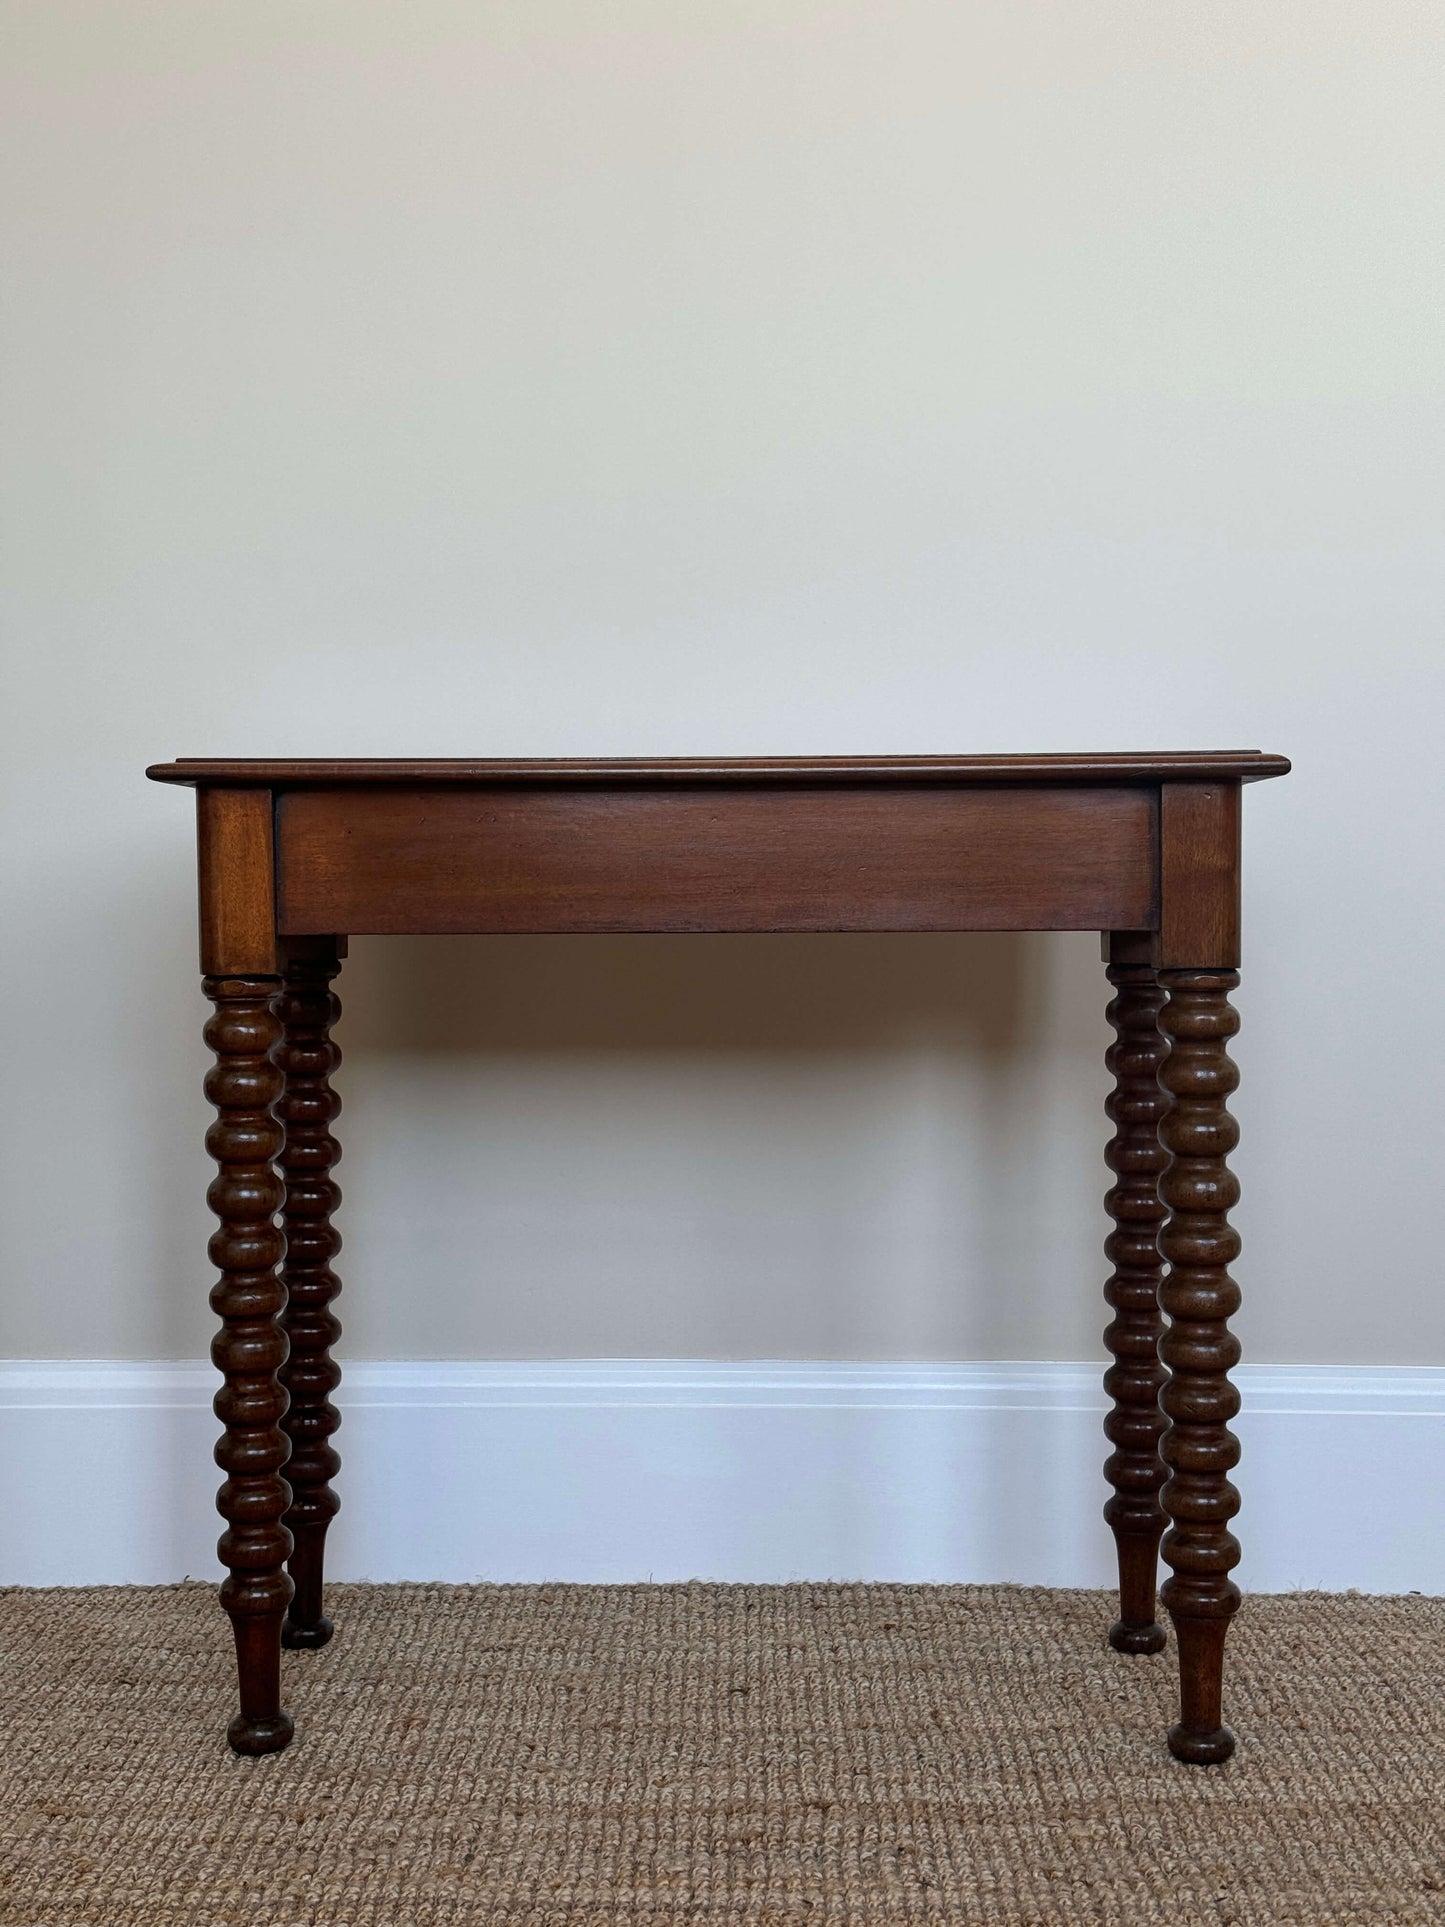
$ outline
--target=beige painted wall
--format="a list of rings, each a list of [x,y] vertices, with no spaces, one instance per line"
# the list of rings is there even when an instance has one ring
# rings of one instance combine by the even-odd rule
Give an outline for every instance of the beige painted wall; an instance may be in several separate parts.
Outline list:
[[[1439,1251],[1442,609],[1442,18],[1436,5],[1325,0],[998,0],[550,0],[4,6],[6,615],[3,1355],[197,1354],[208,1339],[204,1132],[187,798],[141,781],[147,760],[182,754],[872,752],[1253,745],[1292,753],[1297,775],[1250,794],[1241,1115],[1246,1349],[1256,1360],[1445,1362]],[[1099,1342],[1104,995],[1092,938],[359,942],[345,976],[347,1340],[350,1355],[1091,1356]]]

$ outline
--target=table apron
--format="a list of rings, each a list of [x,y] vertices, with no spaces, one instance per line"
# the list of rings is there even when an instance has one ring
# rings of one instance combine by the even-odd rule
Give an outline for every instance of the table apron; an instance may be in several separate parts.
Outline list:
[[[1159,916],[1159,789],[1151,786],[933,787],[799,788],[298,788],[278,791],[275,802],[276,918],[281,935],[1092,929],[1154,929]]]

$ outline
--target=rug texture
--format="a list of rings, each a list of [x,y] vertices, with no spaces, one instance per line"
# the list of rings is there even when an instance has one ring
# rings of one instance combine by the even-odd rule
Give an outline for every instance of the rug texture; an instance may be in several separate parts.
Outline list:
[[[234,1758],[222,1738],[232,1696],[229,1631],[209,1587],[0,1592],[0,1921],[7,1927],[561,1927],[590,1922],[789,1927],[938,1922],[938,1927],[1204,1927],[1445,1922],[1445,1600],[1304,1595],[1248,1599],[1229,1641],[1228,1711],[1241,1745],[1225,1768],[1183,1768],[1164,1749],[1175,1689],[1173,1654],[1126,1659],[1104,1644],[1112,1604],[1104,1594],[1026,1589],[811,1585],[780,1587],[334,1587],[329,1601],[339,1631],[324,1652],[284,1656],[285,1698],[298,1723],[290,1750],[258,1761]]]

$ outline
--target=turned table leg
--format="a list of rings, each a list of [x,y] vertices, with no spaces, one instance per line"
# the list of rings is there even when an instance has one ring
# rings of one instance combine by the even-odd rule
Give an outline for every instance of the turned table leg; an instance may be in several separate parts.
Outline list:
[[[1113,1267],[1104,1295],[1115,1314],[1103,1337],[1115,1361],[1103,1378],[1113,1404],[1103,1429],[1114,1449],[1103,1468],[1114,1491],[1103,1511],[1116,1540],[1121,1614],[1110,1629],[1109,1641],[1118,1652],[1155,1654],[1166,1644],[1166,1634],[1154,1615],[1158,1548],[1167,1521],[1158,1495],[1167,1475],[1158,1448],[1166,1423],[1158,1398],[1166,1375],[1158,1357],[1161,1338],[1159,1228],[1165,1214],[1159,1195],[1159,1177],[1168,1159],[1157,1133],[1167,1102],[1158,1082],[1166,1047],[1157,1023],[1164,996],[1153,968],[1143,964],[1110,964],[1106,975],[1116,991],[1106,1013],[1117,1036],[1105,1059],[1115,1081],[1105,1109],[1116,1128],[1105,1157],[1117,1180],[1106,1196],[1106,1208],[1115,1225],[1104,1249]]]
[[[341,1420],[329,1397],[341,1380],[330,1351],[342,1329],[330,1307],[341,1287],[331,1264],[342,1242],[331,1221],[341,1193],[329,1174],[341,1151],[329,1127],[341,1104],[328,1082],[341,1057],[329,1034],[341,1008],[329,985],[341,967],[335,944],[326,939],[307,955],[297,946],[286,966],[283,988],[274,1008],[284,1030],[274,1056],[285,1082],[276,1113],[285,1128],[280,1163],[285,1185],[282,1219],[287,1245],[282,1275],[287,1298],[281,1322],[289,1340],[289,1358],[278,1374],[290,1397],[282,1426],[292,1442],[287,1474],[292,1500],[284,1521],[295,1542],[289,1567],[295,1590],[281,1637],[289,1648],[319,1648],[332,1637],[332,1622],[323,1615],[323,1560],[327,1528],[340,1506],[330,1483],[341,1463],[330,1441]]]
[[[1173,1100],[1161,1124],[1161,1139],[1171,1158],[1160,1187],[1169,1215],[1159,1242],[1167,1269],[1160,1300],[1170,1322],[1160,1352],[1170,1374],[1161,1399],[1170,1426],[1161,1449],[1171,1475],[1161,1496],[1171,1524],[1162,1548],[1172,1572],[1161,1593],[1179,1639],[1182,1717],[1169,1733],[1170,1751],[1186,1763],[1215,1764],[1230,1758],[1235,1738],[1222,1719],[1222,1671],[1225,1636],[1241,1595],[1229,1576],[1241,1553],[1228,1525],[1240,1503],[1227,1475],[1239,1459],[1239,1443],[1227,1426],[1240,1407],[1227,1373],[1239,1360],[1239,1346],[1225,1322],[1239,1307],[1240,1293],[1227,1268],[1241,1248],[1227,1216],[1238,1197],[1238,1183],[1225,1164],[1239,1133],[1225,1102],[1239,1080],[1225,1044],[1239,1026],[1228,996],[1239,980],[1234,969],[1161,971],[1168,999],[1160,1021],[1171,1042],[1160,1081]]]
[[[210,1300],[222,1323],[211,1354],[225,1380],[213,1406],[225,1430],[214,1452],[226,1476],[216,1503],[227,1524],[217,1549],[229,1572],[219,1596],[232,1622],[238,1658],[240,1709],[227,1730],[235,1751],[255,1755],[283,1748],[292,1737],[293,1721],[280,1705],[280,1635],[293,1584],[284,1568],[292,1540],[282,1521],[291,1499],[283,1473],[291,1445],[281,1427],[287,1396],[277,1376],[286,1358],[286,1339],[276,1320],[284,1304],[284,1287],[276,1271],[284,1244],[275,1220],[283,1192],[272,1165],[283,1136],[271,1110],[281,1088],[281,1075],[269,1057],[280,1033],[271,1005],[277,986],[274,977],[206,977],[203,988],[215,1007],[204,1034],[216,1058],[204,1088],[218,1115],[207,1134],[207,1147],[219,1167],[207,1198],[220,1223],[208,1247],[220,1274]]]

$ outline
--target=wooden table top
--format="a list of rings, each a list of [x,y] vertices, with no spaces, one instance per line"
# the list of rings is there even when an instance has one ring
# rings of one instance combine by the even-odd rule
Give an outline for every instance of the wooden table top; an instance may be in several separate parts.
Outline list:
[[[1078,754],[873,757],[643,759],[183,759],[151,766],[145,774],[154,781],[195,786],[256,786],[388,784],[584,786],[588,785],[797,784],[824,786],[835,784],[1151,784],[1169,781],[1255,781],[1287,774],[1292,766],[1285,756],[1254,750]]]

